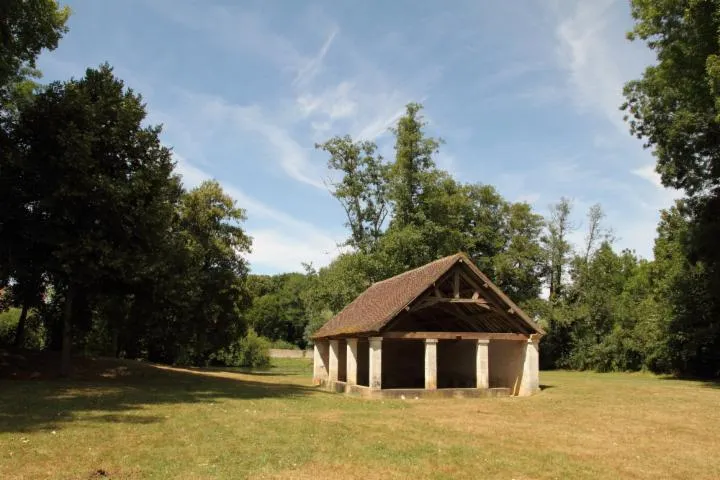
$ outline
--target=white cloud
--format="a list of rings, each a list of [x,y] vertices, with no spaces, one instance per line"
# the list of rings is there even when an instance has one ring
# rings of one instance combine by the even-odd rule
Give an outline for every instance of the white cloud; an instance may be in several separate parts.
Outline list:
[[[295,140],[289,130],[278,121],[265,114],[264,110],[257,106],[249,106],[235,105],[215,96],[184,92],[183,97],[189,102],[194,120],[199,125],[229,125],[246,132],[259,134],[278,157],[280,165],[287,175],[294,179],[325,191],[326,187],[322,181],[322,172],[308,158],[309,147],[303,147]]]
[[[317,268],[329,264],[331,260],[340,253],[336,242],[329,239],[320,239],[312,237],[296,237],[288,240],[287,231],[272,229],[269,230],[256,230],[251,232],[253,239],[253,250],[249,257],[251,265],[260,265],[265,270],[270,270],[278,272],[302,271],[302,263],[310,263]]]
[[[301,112],[306,117],[315,114],[325,115],[331,122],[340,119],[351,117],[357,112],[358,106],[357,102],[352,97],[353,83],[346,81],[339,83],[335,88],[328,89],[321,93],[316,95],[308,93],[302,94],[296,99]]]
[[[329,50],[339,30],[335,27],[328,36],[317,55],[306,62],[299,70],[293,82],[294,85],[303,85],[310,82],[317,76],[321,69],[323,64],[323,61]]]
[[[666,188],[662,183],[660,174],[656,172],[654,163],[635,169],[631,170],[631,173],[645,180],[653,185],[656,189],[658,200],[657,204],[649,205],[647,207],[657,209],[658,205],[662,208],[666,208],[672,205],[677,199],[682,198],[682,191],[671,188]]]
[[[233,185],[223,184],[223,188],[237,203],[239,207],[245,209],[250,222],[259,221],[272,224],[271,228],[248,228],[248,233],[253,239],[252,251],[248,257],[252,267],[268,272],[302,271],[302,263],[311,262],[315,267],[326,266],[340,251],[337,247],[339,239],[308,222],[298,220],[246,194]],[[177,170],[182,176],[184,185],[189,188],[195,187],[213,176],[189,162],[179,154],[172,154],[177,163]]]
[[[386,98],[378,97],[376,106],[377,108],[376,112],[369,120],[358,126],[353,135],[354,139],[365,140],[373,140],[387,132],[390,127],[394,126],[405,111],[405,106],[411,99],[401,100],[399,95],[391,95],[390,98]]]
[[[625,39],[622,23],[613,18],[613,13],[617,13],[617,0],[600,0],[592,2],[580,1],[575,3],[571,14],[562,16],[556,30],[560,65],[570,75],[568,80],[574,102],[580,109],[594,111],[602,115],[627,136],[627,126],[622,118],[623,113],[618,109],[623,102],[622,88],[626,81],[637,76],[640,70],[648,62],[647,52],[639,50]]]
[[[639,168],[635,169],[630,172],[645,180],[651,183],[659,188],[664,188],[662,184],[660,175],[656,172],[654,164],[649,164]]]

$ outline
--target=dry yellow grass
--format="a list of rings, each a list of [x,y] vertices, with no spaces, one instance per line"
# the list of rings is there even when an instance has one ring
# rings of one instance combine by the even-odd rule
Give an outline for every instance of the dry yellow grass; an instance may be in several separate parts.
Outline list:
[[[720,391],[715,384],[664,379],[644,374],[604,374],[542,371],[541,381],[547,388],[532,398],[367,401],[320,392],[311,387],[308,362],[285,361],[268,372],[247,373],[155,367],[131,362],[96,361],[74,380],[0,380],[0,479],[76,478],[156,479],[266,478],[598,478],[720,478]]]

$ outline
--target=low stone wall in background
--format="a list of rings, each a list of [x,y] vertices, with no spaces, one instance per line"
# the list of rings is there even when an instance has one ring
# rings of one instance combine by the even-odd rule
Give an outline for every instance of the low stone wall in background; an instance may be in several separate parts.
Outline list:
[[[313,350],[287,349],[269,349],[269,356],[272,358],[313,358]]]

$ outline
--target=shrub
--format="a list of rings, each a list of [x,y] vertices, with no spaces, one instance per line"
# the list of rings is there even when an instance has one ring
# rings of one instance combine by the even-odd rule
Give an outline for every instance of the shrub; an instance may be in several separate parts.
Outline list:
[[[11,345],[14,341],[16,329],[21,311],[19,308],[9,308],[8,310],[0,312],[0,345]]]
[[[270,342],[270,348],[275,349],[299,349],[298,345],[292,343],[282,339],[278,339]]]
[[[255,331],[251,329],[246,336],[235,342],[228,347],[221,350],[211,356],[212,360],[223,365],[237,367],[262,368],[270,365],[269,349],[271,344],[269,340],[258,335]]]

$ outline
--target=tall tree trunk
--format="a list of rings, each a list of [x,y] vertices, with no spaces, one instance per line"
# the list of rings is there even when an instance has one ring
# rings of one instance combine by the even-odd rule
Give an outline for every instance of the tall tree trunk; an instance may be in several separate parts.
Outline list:
[[[62,350],[61,355],[61,376],[69,376],[71,369],[71,356],[72,334],[72,325],[73,303],[75,292],[75,287],[71,285],[68,288],[66,295],[63,316]]]
[[[21,313],[16,329],[14,344],[15,347],[21,347],[24,343],[26,320],[30,302],[28,300],[24,300],[22,308]]]

